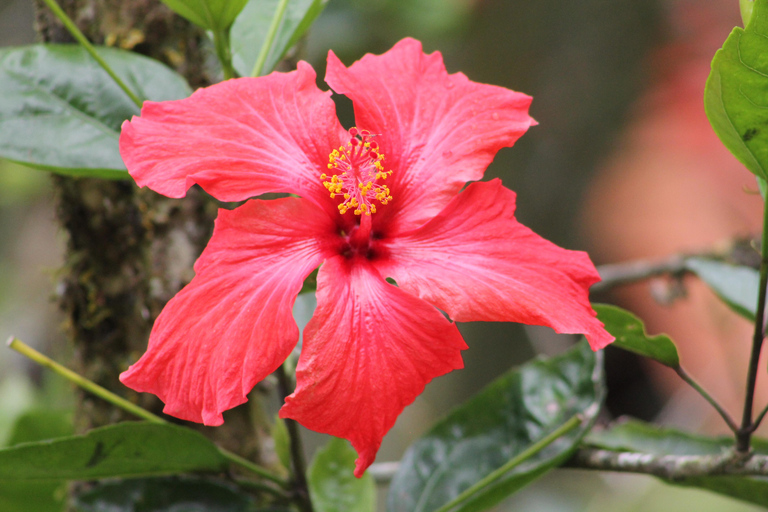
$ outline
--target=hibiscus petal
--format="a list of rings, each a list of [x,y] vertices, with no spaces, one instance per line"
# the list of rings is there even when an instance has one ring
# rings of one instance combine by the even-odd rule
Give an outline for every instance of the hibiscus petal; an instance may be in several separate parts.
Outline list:
[[[220,210],[213,236],[195,266],[197,276],[165,306],[153,327],[147,352],[119,378],[123,383],[137,391],[154,393],[165,403],[165,413],[184,419],[217,426],[223,422],[222,412],[246,401],[246,396],[253,386],[276,369],[291,352],[298,340],[298,329],[292,317],[292,306],[305,278],[328,254],[334,241],[324,233],[333,233],[334,225],[330,217],[318,212],[317,207],[303,199],[288,198],[271,201],[251,201],[233,211]]]
[[[327,261],[320,269],[318,280],[318,305],[314,316],[305,329],[303,348],[297,369],[297,388],[280,411],[281,417],[295,419],[309,429],[349,439],[358,453],[355,474],[358,478],[373,461],[382,439],[404,407],[410,404],[431,379],[464,366],[459,352],[467,348],[455,325],[448,321],[437,309],[389,284],[362,258],[349,259],[337,257]]]
[[[594,350],[601,349],[614,339],[604,328],[589,304],[588,288],[601,279],[586,253],[563,249],[540,237],[515,220],[515,194],[496,179],[486,183],[472,183],[437,216],[423,227],[396,238],[384,240],[381,258],[375,262],[382,275],[393,277],[402,289],[416,295],[448,313],[454,321],[506,321],[548,326],[561,333],[584,333]]]
[[[296,71],[288,73],[273,73],[266,77],[229,80],[197,91],[188,98],[176,101],[145,102],[140,116],[124,123],[120,139],[120,152],[130,173],[140,186],[145,186],[170,197],[182,197],[193,184],[199,184],[208,192],[221,201],[238,201],[268,192],[294,193],[312,198],[325,198],[327,193],[319,177],[327,168],[329,153],[340,145],[341,137],[348,137],[336,118],[334,105],[329,92],[321,92],[315,84],[316,74],[309,64],[300,62]]]
[[[500,87],[472,82],[462,73],[448,75],[439,52],[427,55],[423,53],[421,43],[412,39],[404,39],[382,56],[367,55],[347,69],[333,53],[329,51],[326,81],[335,92],[346,95],[353,101],[357,127],[375,133],[385,159],[385,168],[394,172],[387,181],[394,199],[387,207],[380,208],[375,220],[391,234],[417,227],[440,212],[468,181],[479,180],[499,149],[511,146],[535,122],[528,114],[531,97]]]

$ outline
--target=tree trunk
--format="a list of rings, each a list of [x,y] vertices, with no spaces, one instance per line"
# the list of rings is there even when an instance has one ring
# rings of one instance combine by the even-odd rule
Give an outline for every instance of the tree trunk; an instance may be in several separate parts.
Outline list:
[[[210,237],[217,208],[215,201],[198,189],[192,189],[186,198],[179,200],[166,198],[146,189],[139,189],[133,182],[58,177],[53,177],[59,223],[69,235],[62,277],[63,288],[59,303],[67,316],[67,332],[74,346],[76,370],[93,381],[155,412],[159,412],[163,405],[152,395],[135,393],[118,382],[118,376],[145,351],[151,326],[165,303],[193,277],[193,264]],[[206,40],[203,31],[174,14],[157,0],[61,0],[62,7],[92,42],[130,49],[160,60],[180,73],[195,87],[211,83],[204,66]],[[223,428],[198,428],[224,447],[252,459],[259,457],[257,433],[248,407],[240,407],[226,414]],[[76,429],[80,431],[132,418],[122,411],[95,397],[81,393],[76,414]],[[37,3],[36,27],[45,42],[73,42],[72,38],[42,2]]]

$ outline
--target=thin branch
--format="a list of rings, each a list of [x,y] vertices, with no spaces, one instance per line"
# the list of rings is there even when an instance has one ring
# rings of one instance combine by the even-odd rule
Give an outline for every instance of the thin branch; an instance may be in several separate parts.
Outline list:
[[[768,476],[768,455],[749,455],[734,451],[716,455],[661,455],[632,452],[621,452],[592,448],[580,448],[564,466],[572,468],[647,474],[674,481],[695,477],[712,476]]]
[[[732,432],[737,433],[739,428],[735,421],[725,409],[684,370],[680,365],[675,370],[678,375],[704,398],[720,415]]]
[[[760,279],[754,327],[753,341],[748,370],[745,398],[741,428],[736,437],[736,450],[746,453],[750,451],[750,441],[752,432],[756,429],[756,424],[752,422],[753,416],[754,399],[760,356],[764,338],[764,317],[766,302],[766,289],[768,285],[768,201],[764,205],[763,228],[761,246]]]
[[[753,433],[758,428],[761,423],[768,412],[768,405],[767,405],[753,422]]]
[[[602,265],[597,268],[602,280],[591,287],[591,292],[598,293],[606,291],[614,287],[664,275],[681,276],[688,272],[685,265],[686,256],[680,255],[675,255],[667,259],[658,261],[639,260],[623,263]]]

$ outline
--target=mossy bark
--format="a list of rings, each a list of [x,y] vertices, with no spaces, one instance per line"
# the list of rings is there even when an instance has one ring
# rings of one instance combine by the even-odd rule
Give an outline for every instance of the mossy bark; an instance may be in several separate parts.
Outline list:
[[[154,396],[134,393],[118,382],[118,376],[145,351],[152,324],[166,302],[194,276],[192,266],[210,237],[217,208],[216,202],[200,190],[192,189],[185,199],[173,200],[138,187],[131,181],[113,181],[54,177],[58,220],[68,236],[66,259],[61,273],[62,289],[60,304],[67,316],[67,330],[75,352],[74,367],[87,378],[156,412],[163,406]],[[157,0],[61,0],[60,5],[92,42],[130,49],[160,60],[181,73],[194,88],[210,83],[205,64],[207,43],[203,31],[176,15]],[[259,437],[247,405],[226,413],[224,426],[215,429],[198,427],[219,444],[253,460],[259,457]],[[76,413],[76,427],[79,431],[131,418],[123,412],[96,398],[81,394]],[[38,32],[45,42],[73,42],[72,38],[42,2],[38,2],[36,22]]]

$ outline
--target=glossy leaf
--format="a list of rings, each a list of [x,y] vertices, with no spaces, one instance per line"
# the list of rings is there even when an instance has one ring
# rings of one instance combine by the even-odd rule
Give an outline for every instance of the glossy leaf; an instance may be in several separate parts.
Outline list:
[[[188,477],[168,477],[164,478],[139,479],[100,483],[91,490],[74,498],[74,507],[77,512],[245,512],[258,512],[254,500],[248,495],[234,487],[217,480]]]
[[[753,174],[768,179],[768,0],[756,0],[746,29],[735,27],[721,48],[715,55],[705,90],[705,107],[710,123],[723,143]]]
[[[54,480],[22,481],[0,480],[0,510],[18,512],[61,512],[64,507],[64,499],[66,495],[65,482]],[[70,416],[62,411],[46,410],[33,410],[20,415],[13,426],[8,446],[14,446],[21,443],[38,441],[49,438],[61,437],[71,434],[72,426]]]
[[[230,36],[233,58],[233,64],[238,73],[243,76],[250,76],[257,58],[280,0],[250,0],[232,26]],[[307,31],[314,21],[324,8],[328,0],[289,0],[284,17],[262,70],[262,74],[269,74],[285,54]]]
[[[591,432],[585,439],[585,443],[601,448],[616,451],[630,451],[661,455],[714,455],[721,454],[733,448],[733,437],[720,437],[712,438],[690,434],[672,429],[658,427],[635,420],[630,420],[616,425],[607,430]],[[752,477],[700,477],[671,481],[667,483],[689,487],[697,487],[752,503],[765,506],[768,501],[768,480]],[[752,446],[756,453],[768,454],[768,441],[753,438]]]
[[[512,458],[559,427],[575,414],[581,413],[585,418],[580,427],[554,442],[500,479],[481,490],[455,510],[463,512],[485,510],[565,461],[588,430],[596,417],[605,395],[602,373],[602,353],[596,353],[584,341],[566,353],[550,359],[537,359],[500,377],[473,398],[452,412],[409,448],[392,483],[388,498],[388,512],[423,512],[432,511],[447,503]]]
[[[216,32],[222,32],[229,28],[249,0],[163,0],[161,1],[175,12],[193,23],[206,29]]]
[[[758,271],[750,267],[733,265],[715,260],[700,258],[688,258],[685,263],[687,269],[694,273],[727,305],[735,312],[751,321],[754,321],[758,294],[760,276]]]
[[[613,346],[653,359],[667,366],[674,368],[679,366],[679,357],[676,347],[670,338],[663,334],[650,337],[645,331],[645,327],[642,321],[631,313],[615,306],[597,304],[592,306],[597,313],[599,320],[605,324],[605,329],[616,338]]]
[[[0,49],[0,157],[37,168],[70,175],[120,179],[129,178],[117,148],[121,122],[139,113],[136,106],[87,53],[82,47],[75,45],[32,45],[23,47]],[[133,91],[143,98],[159,101],[183,98],[192,93],[183,78],[159,62],[130,52],[109,48],[97,48],[98,52]]]
[[[84,435],[23,444],[0,451],[0,481],[52,479],[90,479],[114,477],[161,475],[195,471],[221,471],[227,467],[227,462],[220,454],[215,445],[201,434],[182,427],[134,422],[126,422],[93,430]]]
[[[366,473],[359,479],[353,476],[357,454],[345,439],[332,438],[325,446],[316,453],[308,472],[308,483],[313,506],[316,512],[375,512],[376,493],[375,484],[372,477]]]

